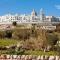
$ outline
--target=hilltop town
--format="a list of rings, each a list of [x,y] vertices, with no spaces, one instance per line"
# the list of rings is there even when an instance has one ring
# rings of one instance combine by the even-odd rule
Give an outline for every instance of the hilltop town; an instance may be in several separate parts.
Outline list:
[[[32,26],[32,24],[36,24],[36,28],[40,28],[50,30],[55,30],[56,29],[56,25],[60,23],[60,18],[59,17],[51,16],[45,16],[44,10],[42,9],[41,9],[39,14],[37,14],[37,13],[33,8],[33,10],[30,15],[22,14],[21,15],[17,14],[13,15],[9,14],[2,16],[0,16],[0,30],[11,29],[15,28],[11,25],[15,22],[16,22],[16,24],[20,25],[24,25],[26,26],[21,28],[31,28]]]
[[[43,55],[44,53],[48,55],[59,55],[60,53],[59,54],[60,48],[60,19],[58,17],[50,16],[45,16],[43,9],[40,10],[40,15],[37,15],[37,14],[34,9],[31,14],[32,15],[24,15],[26,14],[22,15],[20,15],[16,14],[18,15],[14,15],[8,14],[9,15],[0,16],[0,54],[15,54],[19,55],[24,54],[32,54],[41,55],[41,51]],[[50,53],[50,54],[48,53],[52,51],[54,53]],[[40,53],[37,53],[38,52]]]

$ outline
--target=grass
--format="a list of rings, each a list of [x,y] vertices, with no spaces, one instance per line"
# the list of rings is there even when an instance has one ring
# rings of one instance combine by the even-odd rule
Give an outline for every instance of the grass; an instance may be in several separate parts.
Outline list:
[[[51,55],[55,56],[59,54],[57,53],[59,52],[55,51],[44,52],[42,51],[34,51],[28,50],[27,52],[27,49],[24,53],[20,53],[20,51],[18,52],[20,56],[21,54],[24,55],[38,55],[36,56],[41,55],[46,55],[50,56]],[[0,50],[0,54],[7,54],[5,53],[12,54],[16,54],[14,53],[9,53],[9,51],[7,50]]]
[[[41,51],[33,51],[29,50],[24,52],[26,53],[24,54],[31,55],[49,55],[47,56],[52,55],[58,55],[58,52],[54,51],[45,52]]]
[[[25,54],[30,55],[57,55],[59,53],[55,51],[44,52],[42,51],[35,51],[29,50],[25,50],[25,52],[21,54],[23,54],[27,55]],[[15,45],[19,42],[20,42],[22,41],[11,39],[0,39],[0,46],[5,47],[3,46]],[[5,54],[10,51],[6,50],[0,50],[0,54]]]
[[[13,39],[0,39],[0,46],[6,46],[13,45],[17,44],[18,41]]]

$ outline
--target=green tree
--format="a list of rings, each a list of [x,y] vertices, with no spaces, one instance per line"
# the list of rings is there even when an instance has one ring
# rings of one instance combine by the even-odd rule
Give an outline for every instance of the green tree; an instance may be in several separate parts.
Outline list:
[[[13,23],[13,26],[16,26],[17,24],[17,22],[15,20]]]
[[[55,33],[53,33],[47,34],[47,35],[46,39],[47,37],[47,42],[48,46],[51,46],[51,50],[55,50],[55,46],[57,43],[58,39],[57,35],[53,34]]]
[[[58,37],[56,35],[52,34],[47,34],[47,38],[48,44],[52,45],[56,45],[57,41],[58,41]]]
[[[5,37],[10,38],[12,37],[12,31],[10,30],[6,30],[5,33]]]

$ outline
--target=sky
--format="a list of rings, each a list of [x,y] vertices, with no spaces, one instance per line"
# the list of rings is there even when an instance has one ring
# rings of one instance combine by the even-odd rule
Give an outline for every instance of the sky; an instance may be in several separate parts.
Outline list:
[[[39,13],[40,15],[40,9],[43,8],[45,15],[47,15],[52,16],[50,15],[55,16],[60,16],[60,0],[0,0],[0,15],[4,15],[9,13],[12,14],[31,14],[31,13],[34,8],[38,15]]]

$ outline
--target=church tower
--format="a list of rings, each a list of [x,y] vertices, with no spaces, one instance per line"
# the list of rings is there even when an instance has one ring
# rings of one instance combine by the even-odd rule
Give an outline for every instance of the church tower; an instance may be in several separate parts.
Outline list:
[[[44,11],[41,7],[40,14],[40,21],[43,22],[45,21],[43,20],[46,20],[44,12]]]
[[[31,16],[37,16],[37,14],[33,8],[32,14],[31,12]]]

